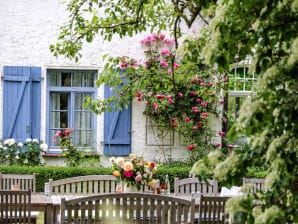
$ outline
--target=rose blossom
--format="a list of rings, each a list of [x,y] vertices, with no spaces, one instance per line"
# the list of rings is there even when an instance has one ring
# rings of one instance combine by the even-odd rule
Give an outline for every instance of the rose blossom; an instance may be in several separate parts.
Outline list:
[[[153,109],[156,110],[158,109],[158,104],[154,102],[152,105]]]
[[[203,112],[200,116],[202,118],[207,118],[208,117],[208,113],[207,112]]]
[[[228,148],[231,149],[235,148],[234,147],[234,145],[232,144],[228,144]]]
[[[123,168],[124,164],[124,158],[123,157],[119,157],[115,159],[116,164]]]
[[[124,170],[124,173],[123,173],[126,178],[130,178],[134,175],[134,171],[132,170]]]
[[[139,174],[135,177],[135,181],[138,182],[140,182],[142,180],[142,176],[143,175]]]
[[[221,137],[224,137],[226,133],[222,131],[220,131],[219,134]]]
[[[162,49],[160,53],[161,53],[161,55],[169,56],[170,55],[170,51],[167,49]]]
[[[123,169],[127,171],[132,170],[133,170],[133,165],[130,161],[126,161],[125,163],[124,161]]]
[[[113,171],[113,175],[116,177],[120,177],[120,172],[118,170],[114,170],[116,171]]]
[[[187,117],[183,120],[187,123],[190,122],[190,118],[188,117]]]
[[[195,149],[195,146],[193,145],[188,145],[187,148],[187,150],[191,151]]]

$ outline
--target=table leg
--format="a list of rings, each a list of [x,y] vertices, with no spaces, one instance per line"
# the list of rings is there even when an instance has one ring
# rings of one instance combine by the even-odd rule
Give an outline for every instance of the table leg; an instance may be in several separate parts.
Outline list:
[[[45,224],[55,224],[53,214],[53,205],[47,205],[46,207],[45,214],[45,218],[44,216],[45,222]]]

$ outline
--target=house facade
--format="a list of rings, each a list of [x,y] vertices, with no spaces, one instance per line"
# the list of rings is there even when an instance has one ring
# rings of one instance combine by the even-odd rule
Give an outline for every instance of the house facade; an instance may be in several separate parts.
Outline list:
[[[85,44],[82,54],[82,58],[77,62],[67,59],[62,56],[56,58],[51,53],[49,49],[50,44],[54,44],[57,40],[59,28],[68,18],[66,11],[66,6],[63,0],[30,0],[22,1],[14,0],[8,1],[0,0],[0,73],[1,77],[0,88],[0,137],[2,141],[9,138],[14,138],[19,142],[24,142],[28,138],[37,138],[40,142],[47,143],[49,147],[45,157],[48,164],[60,164],[63,160],[56,156],[62,153],[55,143],[54,136],[57,131],[69,127],[73,129],[73,142],[80,147],[93,149],[100,156],[102,165],[108,165],[109,156],[126,155],[132,152],[156,161],[163,161],[167,158],[182,159],[189,156],[183,145],[183,139],[175,133],[158,133],[143,114],[144,105],[134,100],[128,110],[109,112],[99,115],[84,107],[84,99],[89,96],[93,98],[106,98],[110,92],[108,87],[97,88],[95,84],[98,74],[104,64],[102,57],[105,53],[111,56],[127,56],[139,58],[144,56],[138,41],[144,36],[140,35],[133,38],[120,39],[116,37],[110,42],[105,42],[99,37],[89,44]],[[220,127],[220,121],[214,121],[216,127]]]

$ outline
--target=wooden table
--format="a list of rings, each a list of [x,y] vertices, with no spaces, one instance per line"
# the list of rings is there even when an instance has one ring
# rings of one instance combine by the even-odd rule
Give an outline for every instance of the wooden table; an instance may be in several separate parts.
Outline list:
[[[80,197],[84,197],[84,195],[55,195],[47,196],[43,193],[33,193],[31,196],[31,202],[32,210],[35,211],[43,211],[45,215],[44,219],[44,223],[47,224],[56,224],[57,219],[57,215],[58,215],[60,210],[61,198],[66,198],[64,199],[69,200],[74,199]]]
[[[32,193],[31,198],[31,206],[33,211],[43,211],[45,215],[45,224],[53,224],[53,203],[51,197],[52,196],[47,196],[43,193]]]

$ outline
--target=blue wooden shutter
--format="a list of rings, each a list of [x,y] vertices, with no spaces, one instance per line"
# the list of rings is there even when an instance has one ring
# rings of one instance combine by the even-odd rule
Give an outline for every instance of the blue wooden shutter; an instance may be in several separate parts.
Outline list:
[[[121,111],[117,111],[107,112],[104,113],[104,154],[107,155],[118,155],[116,156],[125,155],[129,155],[131,151],[131,103],[128,108]],[[110,91],[108,86],[105,86],[105,90],[104,93],[106,98],[114,94]]]
[[[26,138],[40,138],[40,114],[41,106],[40,104],[41,100],[40,96],[41,92],[41,87],[40,83],[41,79],[41,67],[5,66],[4,66],[3,106],[3,139],[15,138],[17,142],[25,142]]]

